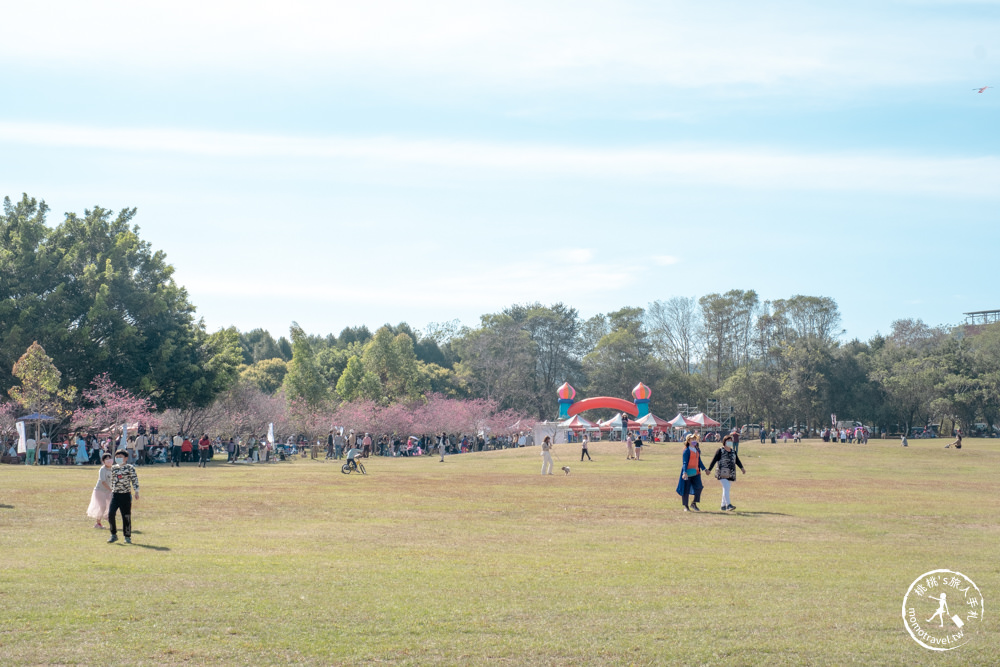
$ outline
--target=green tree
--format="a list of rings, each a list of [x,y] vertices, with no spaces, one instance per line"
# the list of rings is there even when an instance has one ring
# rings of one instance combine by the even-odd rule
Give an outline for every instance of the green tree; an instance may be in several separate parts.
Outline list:
[[[654,388],[658,386],[665,374],[663,365],[652,355],[652,347],[644,328],[644,311],[640,308],[629,307],[607,314],[606,318],[611,331],[602,337],[591,352],[583,358],[583,368],[588,381],[587,388],[589,395],[604,395],[628,398],[636,384],[641,381]],[[650,406],[653,411],[666,407],[662,393],[654,390]]]
[[[502,314],[517,324],[525,331],[532,342],[533,370],[528,376],[533,412],[542,418],[551,411],[557,389],[565,381],[578,381],[581,377],[581,358],[580,320],[576,310],[560,303],[549,306],[535,303],[527,305],[515,305],[504,310]]]
[[[379,396],[375,399],[387,403],[420,396],[428,390],[429,386],[419,372],[418,363],[414,350],[413,338],[404,332],[394,336],[390,327],[381,327],[364,347],[361,359],[365,372],[376,378],[379,386]]]
[[[535,345],[530,336],[512,317],[501,315],[483,316],[480,328],[466,330],[451,342],[460,359],[455,368],[460,382],[470,389],[472,395],[496,402],[501,409],[526,409],[535,405],[530,378],[534,372],[535,354]]]
[[[67,408],[75,398],[76,390],[72,385],[60,389],[62,374],[42,346],[35,340],[13,366],[12,373],[21,383],[11,388],[7,392],[27,413],[46,413],[52,416],[64,416],[68,414]]]
[[[245,364],[250,365],[260,361],[272,359],[281,359],[286,362],[290,359],[285,359],[277,343],[268,331],[258,328],[239,335]]]
[[[732,290],[723,294],[712,293],[701,297],[699,301],[703,348],[704,352],[702,359],[703,371],[712,379],[714,387],[720,387],[724,381],[735,369],[748,363],[754,346],[756,317],[759,309],[759,299],[755,291]]]
[[[45,224],[46,204],[25,196],[16,204],[6,197],[0,222],[0,363],[11,363],[34,339],[42,343],[70,384],[83,385],[106,371],[115,383],[138,394],[153,397],[162,408],[190,402],[193,389],[217,384],[205,367],[212,360],[202,355],[204,339],[193,319],[194,310],[185,291],[173,282],[173,269],[162,252],[155,252],[139,236],[139,228],[132,225],[136,209],[124,209],[117,214],[99,207],[84,211],[83,217],[69,212],[61,224],[49,229]],[[0,376],[0,389],[8,389],[13,380],[8,376]]]
[[[292,359],[288,364],[287,373],[284,379],[284,385],[286,396],[289,401],[300,401],[309,406],[314,407],[319,405],[329,398],[330,394],[329,389],[319,369],[312,346],[309,342],[307,335],[297,323],[293,323],[290,329],[290,333],[292,340]]]
[[[361,400],[378,400],[382,398],[382,393],[378,378],[370,372],[366,371],[364,363],[360,357],[351,355],[346,366],[338,381],[336,388],[337,394],[342,400],[350,402]]]
[[[259,361],[242,369],[240,379],[242,383],[255,387],[262,392],[269,395],[276,393],[282,386],[284,378],[287,372],[287,365],[285,361],[279,358],[272,358]]]

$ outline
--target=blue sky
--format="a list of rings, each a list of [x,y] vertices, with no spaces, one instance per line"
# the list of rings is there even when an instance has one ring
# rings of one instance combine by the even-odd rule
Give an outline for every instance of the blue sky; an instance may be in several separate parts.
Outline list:
[[[900,317],[919,317],[931,324],[960,322],[963,311],[1000,308],[996,272],[1000,186],[1000,2],[545,2],[175,2],[33,2],[6,9],[0,60],[6,90],[0,112],[0,194],[45,198],[56,221],[65,211],[136,206],[143,237],[165,251],[210,329],[231,325],[285,333],[292,319],[314,333],[337,332],[346,325],[407,321],[415,327],[456,318],[467,323],[517,301],[567,302],[586,316],[673,295],[694,296],[736,288],[757,290],[764,300],[811,293],[837,299],[849,337],[867,338]]]

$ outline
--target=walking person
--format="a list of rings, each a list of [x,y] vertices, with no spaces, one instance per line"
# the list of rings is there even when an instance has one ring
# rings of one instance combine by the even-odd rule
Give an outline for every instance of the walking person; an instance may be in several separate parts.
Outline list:
[[[680,478],[676,491],[682,498],[684,511],[700,511],[697,504],[700,500],[703,485],[701,477],[701,470],[706,470],[701,457],[701,453],[696,434],[688,434],[686,444],[682,457],[682,466]],[[689,507],[689,498],[692,494],[694,498]]]
[[[194,460],[193,453],[192,455],[193,447],[191,441],[188,437],[185,436],[182,441],[181,445],[182,459],[185,462],[190,462]]]
[[[329,460],[334,458],[334,437],[333,430],[330,430],[327,439],[325,460]]]
[[[584,434],[581,441],[581,457],[580,461],[583,461],[585,455],[589,461],[593,461],[591,457],[588,450],[589,440],[589,436],[586,434]]]
[[[553,475],[553,469],[554,465],[551,452],[552,448],[552,444],[549,436],[545,436],[541,445],[541,454],[543,458],[542,470],[541,475]]]
[[[125,451],[119,450],[115,455],[111,473],[112,496],[109,507],[109,523],[111,535],[107,542],[112,543],[117,541],[117,530],[116,515],[120,510],[122,521],[122,527],[125,542],[130,544],[132,529],[131,521],[132,491],[134,487],[136,501],[139,497],[139,484],[135,467],[127,463]]]
[[[172,444],[172,453],[173,467],[180,467],[180,463],[182,458],[183,446],[184,439],[180,431],[173,437]]]
[[[203,468],[207,468],[207,463],[211,455],[211,442],[207,434],[204,434],[198,442],[199,463],[199,467]]]
[[[641,435],[637,435],[634,442],[634,448],[635,460],[641,460],[641,453],[643,446]]]
[[[448,438],[446,433],[442,433],[438,443],[438,448],[440,456],[440,462],[444,462],[445,453],[448,443]]]
[[[634,442],[630,433],[626,438],[627,450],[627,460],[632,460],[635,456],[635,451]]]
[[[102,520],[108,518],[109,507],[112,496],[111,476],[112,472],[112,455],[106,452],[102,457],[102,462],[97,483],[93,491],[86,515],[95,520],[94,529],[103,529]]]
[[[736,479],[736,468],[740,469],[742,473],[747,473],[732,444],[732,435],[727,435],[723,440],[722,445],[715,454],[707,470],[710,473],[717,464],[715,476],[722,486],[722,492],[721,511],[732,511],[736,509],[731,503],[730,492],[731,485]]]
[[[339,460],[342,458],[345,444],[345,439],[341,432],[338,432],[338,434],[334,436],[334,456],[335,460]]]

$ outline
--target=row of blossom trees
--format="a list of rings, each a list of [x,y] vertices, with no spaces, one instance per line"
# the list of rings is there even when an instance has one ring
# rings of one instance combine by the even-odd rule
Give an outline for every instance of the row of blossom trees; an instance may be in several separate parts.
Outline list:
[[[496,401],[485,399],[456,399],[437,394],[429,394],[417,400],[387,404],[370,400],[357,400],[352,402],[311,404],[301,399],[287,400],[283,391],[267,394],[251,382],[238,381],[208,406],[159,412],[151,399],[138,396],[116,384],[107,373],[97,376],[81,394],[82,405],[73,411],[58,412],[56,408],[71,401],[69,394],[59,388],[59,372],[37,343],[18,363],[32,373],[23,372],[22,386],[10,391],[23,410],[44,408],[70,417],[69,428],[94,433],[108,433],[127,425],[141,424],[148,428],[158,427],[165,436],[179,432],[193,437],[201,433],[239,438],[264,436],[272,423],[277,436],[298,435],[319,439],[332,429],[340,427],[360,433],[406,436],[443,433],[477,435],[502,435],[524,430],[525,416],[513,410],[499,410]],[[0,406],[0,436],[13,436],[18,405],[3,402]]]
[[[335,426],[376,434],[397,434],[403,436],[413,434],[453,433],[497,435],[509,434],[523,428],[524,416],[512,410],[498,410],[496,402],[484,399],[463,400],[448,398],[438,394],[430,394],[422,401],[392,404],[384,406],[372,401],[358,401],[340,404],[327,418],[331,427]]]

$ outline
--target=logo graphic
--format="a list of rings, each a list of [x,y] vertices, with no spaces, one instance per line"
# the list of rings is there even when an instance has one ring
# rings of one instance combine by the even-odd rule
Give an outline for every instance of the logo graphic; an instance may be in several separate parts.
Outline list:
[[[910,586],[904,598],[902,612],[904,624],[911,637],[920,645],[930,650],[943,651],[956,649],[968,642],[978,629],[983,617],[983,597],[975,583],[961,573],[945,569],[929,571],[917,578]]]

